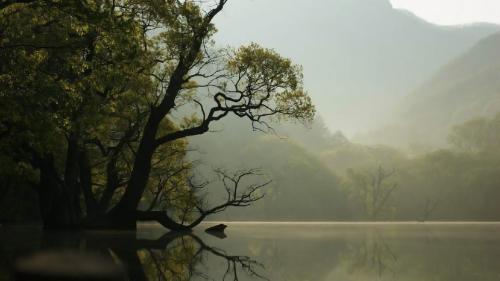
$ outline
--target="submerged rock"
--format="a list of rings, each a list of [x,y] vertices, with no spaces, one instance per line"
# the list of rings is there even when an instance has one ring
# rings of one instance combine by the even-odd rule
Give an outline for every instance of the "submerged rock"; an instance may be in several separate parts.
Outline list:
[[[218,224],[216,225],[208,228],[204,231],[211,233],[209,232],[213,233],[217,232],[219,233],[223,233],[224,231],[227,227],[227,225],[223,224]]]

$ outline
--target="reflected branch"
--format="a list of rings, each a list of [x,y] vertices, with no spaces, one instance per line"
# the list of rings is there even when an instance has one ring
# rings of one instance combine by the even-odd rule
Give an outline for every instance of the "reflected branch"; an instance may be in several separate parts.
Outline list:
[[[111,252],[115,254],[118,259],[126,265],[129,276],[132,280],[144,281],[153,280],[173,280],[188,281],[196,277],[207,280],[213,279],[199,268],[207,258],[212,257],[220,258],[226,261],[227,267],[223,276],[214,279],[238,281],[242,272],[250,278],[269,280],[258,272],[263,269],[264,265],[247,256],[232,255],[223,250],[206,244],[201,238],[190,232],[182,233],[175,233],[169,232],[157,239],[137,239],[131,235],[110,235],[109,237],[104,234],[90,234],[85,236],[87,246],[94,248],[107,248]],[[125,245],[127,250],[123,250]]]

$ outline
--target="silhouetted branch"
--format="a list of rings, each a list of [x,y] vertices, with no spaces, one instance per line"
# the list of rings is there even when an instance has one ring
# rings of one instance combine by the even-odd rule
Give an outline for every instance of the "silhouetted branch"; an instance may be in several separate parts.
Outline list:
[[[253,203],[263,198],[265,194],[261,192],[264,187],[271,183],[271,179],[260,183],[251,183],[244,186],[244,179],[263,175],[259,169],[252,169],[240,171],[234,173],[230,173],[221,169],[215,170],[226,192],[226,200],[223,202],[210,207],[205,206],[204,200],[195,200],[194,207],[198,216],[191,223],[187,224],[177,222],[168,215],[166,211],[155,211],[151,210],[143,211],[136,211],[136,217],[138,221],[156,221],[168,229],[180,231],[187,231],[198,225],[209,216],[219,213],[230,207],[244,207],[249,206]],[[188,180],[193,190],[201,190],[207,187],[210,182],[195,183],[192,178]]]
[[[252,169],[239,171],[231,174],[221,169],[216,169],[215,171],[219,177],[219,181],[223,184],[226,194],[226,201],[211,207],[203,206],[203,202],[202,200],[195,206],[200,215],[191,225],[195,226],[205,219],[206,217],[223,211],[230,207],[246,207],[263,198],[265,194],[261,192],[262,188],[273,182],[270,180],[260,183],[254,183],[242,186],[244,180],[250,177],[261,176],[263,175],[259,169]]]

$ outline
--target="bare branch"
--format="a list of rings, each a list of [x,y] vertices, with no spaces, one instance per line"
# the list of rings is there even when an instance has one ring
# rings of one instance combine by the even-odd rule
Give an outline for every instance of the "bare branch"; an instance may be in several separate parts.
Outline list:
[[[259,183],[248,184],[245,188],[241,186],[244,182],[245,179],[257,176],[262,176],[261,170],[255,169],[240,171],[231,174],[221,169],[216,169],[215,172],[216,172],[226,191],[226,201],[210,208],[198,205],[196,207],[200,212],[200,218],[203,219],[207,216],[222,212],[229,207],[246,207],[263,198],[265,194],[261,192],[263,188],[273,182],[270,180]]]

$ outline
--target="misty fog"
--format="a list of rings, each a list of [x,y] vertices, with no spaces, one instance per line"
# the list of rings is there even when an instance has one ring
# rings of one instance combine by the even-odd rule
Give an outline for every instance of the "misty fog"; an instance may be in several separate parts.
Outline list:
[[[0,280],[127,280],[131,281],[166,280],[278,280],[361,280],[497,280],[500,275],[500,12],[497,0],[151,0],[1,0],[0,5]]]

